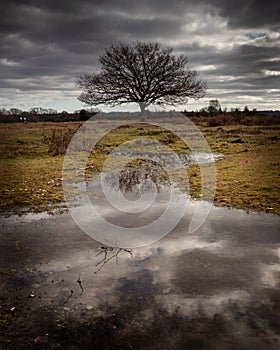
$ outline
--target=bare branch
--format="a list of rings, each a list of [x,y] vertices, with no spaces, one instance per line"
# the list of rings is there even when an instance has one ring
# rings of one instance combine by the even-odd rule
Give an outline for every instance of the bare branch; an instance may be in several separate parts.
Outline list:
[[[100,252],[95,256],[98,256],[103,253],[104,255],[103,259],[96,264],[96,268],[98,266],[100,267],[93,273],[97,274],[104,266],[106,264],[110,261],[115,258],[116,259],[116,263],[118,266],[118,257],[121,252],[125,252],[129,254],[132,258],[132,251],[128,249],[122,248],[113,248],[108,246],[103,246],[101,247],[100,248]],[[107,255],[110,253],[113,252],[113,254],[110,256]],[[114,251],[116,249],[115,253]]]
[[[107,104],[112,106],[130,102],[135,102],[139,104],[142,109],[151,104],[167,104],[172,105],[187,102],[188,98],[193,98],[197,99],[203,97],[206,91],[206,82],[200,79],[197,72],[186,67],[188,61],[186,57],[182,55],[177,57],[172,54],[172,49],[168,48],[163,48],[157,43],[149,43],[135,42],[127,45],[122,43],[112,46],[106,49],[104,54],[100,55],[99,62],[101,67],[98,73],[90,74],[86,74],[79,77],[77,81],[77,85],[82,91],[79,100],[87,104],[92,105]]]
[[[77,280],[77,284],[78,283],[81,290],[80,296],[84,291],[80,277],[80,274]]]
[[[74,292],[72,291],[74,290],[71,290],[69,295],[65,301],[60,305],[64,306],[67,302],[68,304],[68,302],[71,298]]]

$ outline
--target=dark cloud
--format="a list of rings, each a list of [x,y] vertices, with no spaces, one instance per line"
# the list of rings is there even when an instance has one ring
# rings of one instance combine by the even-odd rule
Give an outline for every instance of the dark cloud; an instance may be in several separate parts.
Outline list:
[[[221,0],[213,0],[209,1],[219,10],[220,15],[229,19],[229,24],[234,27],[253,28],[268,28],[276,30],[280,28],[279,16],[280,10],[280,2],[276,0],[262,1],[264,0],[246,0],[242,1],[230,0],[225,1]]]
[[[0,66],[1,92],[0,105],[11,105],[11,92],[16,91],[18,102],[21,95],[27,105],[32,103],[31,97],[27,102],[26,92],[33,92],[32,96],[41,96],[41,91],[48,92],[47,101],[51,101],[52,91],[62,91],[67,99],[76,95],[75,79],[80,73],[93,71],[97,66],[98,55],[108,46],[119,41],[129,42],[137,40],[156,41],[175,48],[175,53],[184,53],[190,58],[190,66],[201,70],[201,76],[209,81],[209,96],[216,94],[227,101],[229,96],[239,96],[243,92],[249,96],[259,93],[259,98],[265,99],[269,90],[277,91],[271,95],[275,96],[274,109],[278,101],[276,96],[279,83],[280,66],[279,1],[262,2],[258,0],[239,1],[207,0],[196,1],[172,0],[151,1],[145,0],[79,0],[12,0],[1,2],[0,9],[2,15],[0,25]]]

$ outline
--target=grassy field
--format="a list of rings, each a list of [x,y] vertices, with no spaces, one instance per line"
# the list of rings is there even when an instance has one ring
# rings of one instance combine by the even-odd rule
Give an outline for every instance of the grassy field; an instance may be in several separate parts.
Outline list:
[[[76,122],[61,123],[0,124],[0,187],[1,195],[0,210],[1,214],[20,212],[28,210],[40,211],[63,207],[62,175],[63,153],[72,135],[82,123]],[[223,153],[224,157],[217,161],[217,185],[215,199],[215,205],[239,208],[247,210],[258,210],[272,212],[280,214],[280,203],[279,199],[280,187],[279,177],[280,173],[280,125],[257,125],[253,126],[241,125],[227,125],[210,127],[205,125],[199,127],[209,144],[213,152]],[[143,127],[123,128],[103,139],[98,149],[88,163],[87,169],[89,173],[93,174],[101,170],[107,152],[121,143],[138,135],[142,137],[153,137],[179,152],[186,151],[185,145],[171,135],[159,129],[153,128],[148,129]],[[192,166],[188,171],[190,186],[190,192],[194,198],[200,198],[200,169],[196,166]],[[113,126],[113,121],[96,121],[96,128],[102,127],[106,122]],[[180,130],[180,124],[184,120],[177,120],[176,125]]]

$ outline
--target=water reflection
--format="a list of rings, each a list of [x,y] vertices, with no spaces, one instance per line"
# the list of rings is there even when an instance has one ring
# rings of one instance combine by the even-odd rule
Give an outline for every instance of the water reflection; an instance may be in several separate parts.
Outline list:
[[[256,341],[262,349],[265,343],[275,350],[279,322],[280,258],[279,216],[265,213],[246,213],[242,211],[214,207],[206,221],[196,234],[185,234],[189,219],[187,215],[171,234],[150,246],[134,249],[131,254],[122,252],[95,274],[101,260],[99,245],[78,229],[68,214],[31,221],[29,216],[11,220],[2,218],[0,263],[5,277],[1,282],[2,295],[9,300],[24,300],[33,292],[34,298],[28,300],[28,308],[22,306],[21,326],[29,336],[33,332],[32,324],[36,314],[43,315],[49,309],[48,320],[53,319],[52,328],[42,317],[37,322],[39,334],[52,333],[63,324],[64,340],[69,326],[74,335],[78,326],[80,332],[77,339],[85,344],[84,348],[89,350],[95,338],[100,339],[105,343],[116,339],[105,332],[112,323],[117,327],[115,333],[128,338],[135,348],[145,349],[140,340],[143,334],[148,345],[160,349],[180,349],[182,341],[187,342],[198,334],[204,348],[215,349],[218,341],[224,337],[225,328],[231,332],[226,333],[229,339],[241,342],[244,349],[255,348]],[[208,345],[214,328],[215,343]],[[90,328],[94,331],[94,338],[88,339]],[[196,202],[190,202],[191,210],[195,210]],[[77,282],[79,278],[82,284],[83,294]],[[73,328],[67,323],[75,319]],[[89,325],[85,336],[82,330]],[[114,343],[109,349],[118,348]],[[223,341],[218,347],[225,348]],[[174,323],[178,329],[174,334]],[[10,269],[12,276],[6,273]],[[155,333],[161,335],[155,339]],[[72,297],[67,301],[72,290]],[[18,318],[15,328],[20,323]]]
[[[118,173],[114,173],[106,174],[104,178],[105,182],[110,185],[111,189],[115,189],[119,190],[123,193],[132,192],[137,195],[142,194],[148,192],[152,192],[156,189],[158,193],[162,191],[163,187],[165,187],[170,184],[168,173],[163,168],[161,165],[151,160],[145,159],[137,159],[133,161],[128,163],[127,163],[123,169]]]
[[[127,142],[121,145],[113,150],[110,155],[115,156],[119,156],[123,157],[149,159],[156,163],[164,165],[165,168],[170,169],[179,169],[195,164],[205,164],[212,163],[224,156],[220,153],[200,152],[192,152],[186,153],[182,152],[178,153],[174,157],[174,152],[169,148],[165,146],[160,144],[156,141],[152,140],[145,140],[140,143],[139,144],[139,140],[132,142]]]

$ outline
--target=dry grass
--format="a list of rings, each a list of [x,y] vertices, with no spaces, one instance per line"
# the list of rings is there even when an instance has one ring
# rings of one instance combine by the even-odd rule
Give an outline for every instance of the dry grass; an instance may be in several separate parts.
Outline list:
[[[82,123],[64,123],[0,124],[0,191],[1,195],[0,208],[1,213],[18,211],[24,208],[28,210],[49,210],[63,202],[62,179],[62,173],[63,155],[70,137]],[[207,139],[212,150],[224,154],[223,158],[217,162],[217,186],[214,204],[240,208],[248,210],[264,210],[280,214],[280,203],[279,199],[280,187],[279,175],[280,171],[280,160],[279,151],[280,125],[265,126],[225,125],[216,127],[200,126],[201,130]],[[186,150],[185,146],[175,137],[155,127],[143,127],[143,123],[132,128],[124,127],[109,135],[104,137],[88,163],[87,170],[88,175],[93,175],[101,170],[107,153],[123,142],[136,137],[146,137],[158,139],[178,151]],[[190,186],[190,193],[195,197],[199,198],[201,188],[199,167],[192,166],[188,171]],[[96,121],[96,127],[101,127],[107,123],[113,124],[113,121]],[[180,124],[177,119],[176,127],[180,128]],[[56,147],[61,147],[58,151]]]

